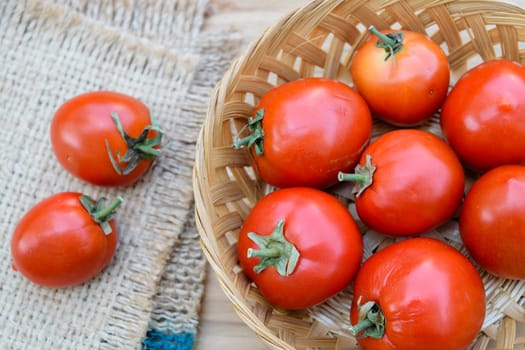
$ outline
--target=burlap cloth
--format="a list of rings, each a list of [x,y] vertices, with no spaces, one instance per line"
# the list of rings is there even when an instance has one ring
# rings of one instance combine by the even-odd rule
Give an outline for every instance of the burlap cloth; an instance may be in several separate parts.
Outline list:
[[[0,265],[0,349],[135,349],[142,348],[169,349],[190,349],[197,332],[206,268],[193,221],[191,178],[195,141],[206,111],[209,94],[238,51],[240,42],[236,33],[208,33],[202,29],[208,3],[204,0],[112,0],[1,0],[0,5],[0,212],[1,216]],[[134,186],[125,188],[100,188],[77,180],[63,170],[55,160],[50,146],[49,127],[54,111],[67,99],[84,92],[103,89],[119,91],[139,98],[150,107],[166,134],[164,151],[144,178]],[[125,200],[116,217],[120,236],[118,248],[110,265],[95,279],[78,287],[55,290],[36,286],[11,269],[9,243],[13,230],[21,216],[38,201],[52,194],[64,191],[79,191],[94,197],[106,196],[109,200],[120,194]]]

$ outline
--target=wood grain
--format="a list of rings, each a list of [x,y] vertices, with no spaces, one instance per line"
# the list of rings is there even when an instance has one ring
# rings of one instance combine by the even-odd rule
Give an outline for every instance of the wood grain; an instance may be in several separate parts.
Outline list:
[[[243,42],[245,46],[257,38],[264,30],[293,9],[299,8],[310,2],[307,0],[210,0],[209,15],[205,24],[206,28],[229,29],[237,30],[243,35]]]

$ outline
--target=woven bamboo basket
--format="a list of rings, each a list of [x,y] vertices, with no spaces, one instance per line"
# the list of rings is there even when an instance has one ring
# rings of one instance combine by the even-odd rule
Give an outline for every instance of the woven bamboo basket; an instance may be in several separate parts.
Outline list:
[[[264,93],[274,86],[303,77],[316,76],[335,78],[352,84],[348,73],[354,50],[368,36],[367,29],[371,24],[380,29],[406,29],[425,33],[441,46],[448,56],[452,74],[452,84],[469,68],[485,60],[502,57],[525,63],[525,10],[507,3],[490,1],[410,0],[320,0],[291,12],[265,31],[231,66],[212,94],[207,115],[198,140],[194,173],[194,187],[196,210],[196,222],[201,238],[202,247],[222,288],[240,317],[272,349],[359,349],[357,342],[346,330],[349,325],[348,314],[352,298],[351,287],[322,304],[300,312],[287,312],[270,306],[245,276],[238,264],[236,248],[237,235],[245,217],[257,200],[272,189],[257,178],[250,166],[247,150],[232,150],[231,143],[253,111],[255,104]],[[525,281],[515,281],[498,278],[480,270],[486,288],[487,300],[487,312],[482,331],[469,349],[525,349],[525,338],[521,335],[525,326]],[[445,240],[466,254],[457,231],[457,222],[452,221],[429,234]],[[391,239],[369,231],[362,225],[365,244],[365,260],[376,248],[393,243]],[[439,135],[439,114],[421,127]],[[346,195],[345,187],[334,189],[334,194],[346,202],[352,212],[352,197]],[[388,130],[388,126],[376,123],[373,138]]]

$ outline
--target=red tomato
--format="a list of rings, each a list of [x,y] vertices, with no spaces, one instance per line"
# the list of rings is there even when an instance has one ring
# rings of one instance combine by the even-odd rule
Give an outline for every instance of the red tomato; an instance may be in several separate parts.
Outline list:
[[[357,335],[361,350],[463,350],[473,341],[481,329],[485,315],[485,292],[481,277],[470,261],[455,249],[443,242],[428,238],[412,238],[391,245],[376,253],[366,260],[356,277],[354,284],[354,295],[350,315],[353,332]]]
[[[376,35],[371,35],[363,44],[359,46],[352,60],[350,68],[351,76],[356,88],[368,103],[374,115],[389,123],[400,126],[411,126],[420,124],[431,117],[442,104],[448,91],[450,76],[450,71],[447,57],[439,45],[435,43],[425,35],[416,32],[387,30],[379,32],[372,27],[370,29]]]
[[[233,142],[235,148],[247,144],[250,150],[253,166],[262,180],[277,187],[304,186],[322,188],[335,184],[338,172],[351,170],[358,161],[361,152],[369,141],[372,128],[372,118],[366,102],[352,88],[338,81],[321,78],[305,78],[275,87],[266,93],[255,108],[255,115],[249,121],[250,136]]]
[[[444,223],[452,217],[461,202],[464,189],[464,172],[460,162],[450,147],[438,137],[426,131],[411,129],[401,129],[388,132],[379,137],[364,150],[360,162],[354,174],[340,174],[340,180],[355,181],[356,205],[357,213],[364,223],[376,231],[393,236],[403,236],[419,234],[432,229]]]
[[[441,116],[441,125],[444,135],[465,166],[479,172],[483,172],[500,165],[511,164],[517,164],[525,162],[525,66],[509,60],[491,60],[478,65],[462,76],[451,91],[443,106]]]
[[[55,112],[51,127],[51,141],[53,150],[60,164],[73,175],[81,179],[96,185],[107,186],[129,185],[137,181],[149,168],[154,158],[158,155],[162,134],[156,122],[150,115],[148,108],[140,101],[130,96],[114,92],[102,91],[84,93],[67,101]]]
[[[508,165],[495,168],[482,175],[473,185],[467,194],[460,215],[460,231],[465,247],[477,263],[486,270],[496,275],[513,279],[525,279],[525,254],[523,254],[523,243],[525,239],[525,166],[519,165]]]
[[[62,192],[49,197],[37,204],[24,215],[16,227],[11,242],[11,250],[14,268],[31,281],[42,286],[59,288],[81,284],[98,274],[110,261],[116,248],[117,240],[117,232],[113,218],[115,209],[123,200],[119,198],[105,208],[105,200],[94,202],[90,198],[79,193],[71,192]]]
[[[303,187],[295,187],[275,191],[260,199],[246,218],[238,238],[238,252],[240,264],[248,277],[256,284],[263,296],[275,306],[290,310],[307,308],[322,302],[339,292],[351,282],[361,262],[363,247],[361,235],[357,226],[346,207],[333,196],[320,190]]]

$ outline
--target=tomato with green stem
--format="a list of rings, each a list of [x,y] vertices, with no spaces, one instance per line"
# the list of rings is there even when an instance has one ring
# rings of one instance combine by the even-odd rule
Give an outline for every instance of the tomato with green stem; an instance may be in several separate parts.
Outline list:
[[[304,309],[319,304],[348,286],[360,266],[363,250],[362,238],[357,225],[345,206],[333,196],[318,189],[303,187],[294,187],[283,189],[279,189],[265,196],[256,203],[245,220],[240,232],[237,246],[239,261],[245,273],[256,285],[263,296],[273,305],[288,310]]]
[[[319,188],[325,188],[337,183],[337,172],[352,170],[359,158],[360,154],[369,141],[372,130],[372,119],[369,108],[361,96],[349,86],[336,80],[323,78],[304,78],[277,86],[262,96],[247,124],[233,143],[234,148],[248,147],[251,163],[260,178],[271,185],[278,187],[305,186]],[[244,130],[248,131],[248,135],[244,135]]]
[[[385,133],[373,141],[364,151],[354,173],[339,173],[339,180],[354,182],[355,203],[357,212],[362,221],[372,229],[384,234],[394,236],[409,236],[423,233],[437,227],[451,218],[460,205],[464,191],[465,177],[463,168],[458,158],[450,147],[440,138],[429,132],[416,129],[400,129]]]
[[[62,192],[51,196],[43,200],[30,209],[19,221],[11,239],[11,253],[13,260],[13,268],[18,271],[29,280],[42,286],[57,288],[72,286],[80,284],[92,278],[102,271],[109,263],[116,249],[118,234],[114,219],[116,208],[123,202],[120,197],[108,204],[104,198],[96,201],[85,195],[75,192]]]
[[[59,163],[69,172],[78,178],[96,185],[107,186],[124,186],[133,184],[141,178],[151,166],[153,160],[159,155],[161,142],[163,134],[157,122],[150,113],[148,107],[139,100],[131,96],[120,93],[108,91],[94,91],[75,96],[61,105],[54,114],[50,129],[52,149]]]
[[[462,76],[454,86],[443,104],[440,121],[443,134],[448,142],[458,155],[465,167],[481,173],[501,165],[512,164],[520,164],[525,162],[525,66],[517,62],[504,59],[497,59],[484,62],[474,67]]]
[[[356,276],[353,287],[354,294],[350,312],[351,331],[357,338],[362,350],[444,350],[465,350],[480,332],[485,316],[485,289],[479,273],[469,260],[458,251],[446,243],[435,239],[418,237],[397,242],[377,252],[366,260]]]
[[[363,43],[359,46],[351,62],[350,69],[352,80],[357,90],[365,99],[376,117],[397,126],[413,126],[423,123],[436,113],[445,99],[449,88],[450,76],[450,70],[447,57],[439,45],[422,33],[404,30],[385,30],[379,31],[372,25],[369,29],[373,34]]]
[[[525,239],[525,165],[503,165],[490,170],[477,179],[467,193],[460,213],[459,222],[460,233],[464,244],[468,252],[481,267],[495,275],[511,279],[525,279],[525,256],[522,245]]]

